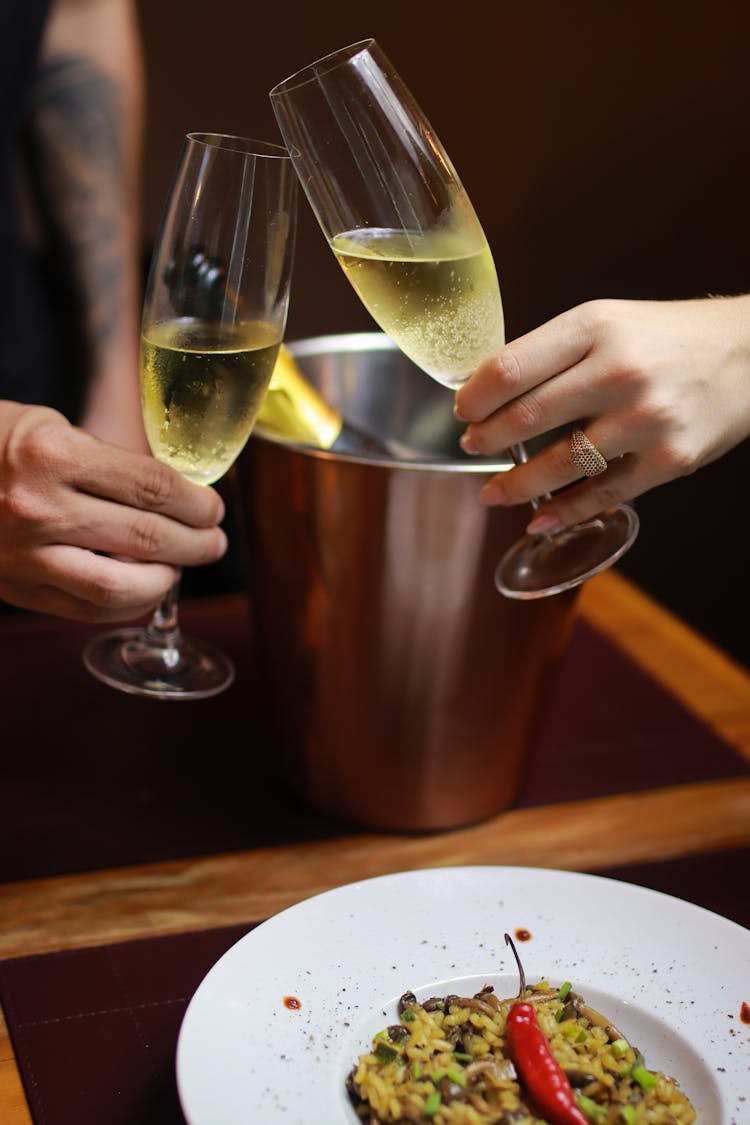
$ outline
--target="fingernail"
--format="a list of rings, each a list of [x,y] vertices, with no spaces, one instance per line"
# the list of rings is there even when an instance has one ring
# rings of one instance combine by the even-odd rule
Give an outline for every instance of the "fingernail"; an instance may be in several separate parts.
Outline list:
[[[224,531],[220,527],[218,530],[218,547],[220,552],[218,557],[222,557],[226,552],[228,544],[228,540]]]
[[[460,439],[460,445],[465,453],[474,455],[480,452],[469,433],[464,433]]]
[[[469,421],[462,414],[459,409],[458,405],[454,401],[453,412],[454,416],[458,421],[463,422]]]
[[[494,481],[490,481],[482,487],[478,495],[480,502],[487,504],[498,503],[502,503],[504,499],[504,493],[501,485]]]
[[[528,534],[541,534],[553,531],[558,529],[562,526],[561,522],[557,516],[546,513],[535,516],[528,524],[526,530]]]

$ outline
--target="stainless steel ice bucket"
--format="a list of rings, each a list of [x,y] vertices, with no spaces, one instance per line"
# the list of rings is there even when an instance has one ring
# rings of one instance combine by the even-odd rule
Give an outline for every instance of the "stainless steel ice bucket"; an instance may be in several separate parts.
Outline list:
[[[502,552],[523,531],[529,509],[486,509],[476,499],[482,480],[509,463],[479,463],[465,456],[456,442],[461,430],[452,415],[453,394],[424,375],[381,333],[312,338],[289,346],[307,377],[354,424],[425,451],[423,460],[412,462],[348,457],[252,437],[239,462],[239,479],[249,537],[258,662],[266,680],[271,723],[286,781],[310,804],[360,824],[388,830],[435,830],[476,822],[509,806],[517,790],[530,730],[543,698],[545,677],[565,646],[574,610],[576,591],[531,602],[509,601],[495,591],[492,572]]]

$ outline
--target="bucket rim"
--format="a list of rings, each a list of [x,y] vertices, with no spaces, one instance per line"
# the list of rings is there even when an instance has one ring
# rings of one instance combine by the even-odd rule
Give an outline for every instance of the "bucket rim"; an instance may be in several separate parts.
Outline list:
[[[295,442],[285,441],[253,430],[251,439],[319,459],[337,462],[343,461],[380,468],[386,467],[391,471],[422,472],[492,476],[513,468],[512,461],[472,457],[440,458],[425,452],[424,457],[409,461],[342,452],[334,452]],[[303,359],[307,356],[328,355],[374,351],[401,352],[392,338],[382,331],[361,331],[357,332],[326,334],[284,342],[287,349],[294,357]]]

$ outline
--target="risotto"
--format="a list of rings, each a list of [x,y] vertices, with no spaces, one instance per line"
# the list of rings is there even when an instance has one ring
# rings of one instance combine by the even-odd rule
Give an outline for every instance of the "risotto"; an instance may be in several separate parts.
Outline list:
[[[690,1125],[697,1120],[695,1111],[675,1080],[648,1068],[638,1049],[567,984],[555,989],[545,981],[527,988],[522,978],[521,993],[513,998],[499,999],[490,985],[471,997],[448,995],[420,1001],[409,991],[398,1002],[398,1021],[375,1035],[370,1052],[360,1057],[347,1079],[348,1093],[359,1117],[368,1125],[396,1122],[441,1125],[655,1125]]]

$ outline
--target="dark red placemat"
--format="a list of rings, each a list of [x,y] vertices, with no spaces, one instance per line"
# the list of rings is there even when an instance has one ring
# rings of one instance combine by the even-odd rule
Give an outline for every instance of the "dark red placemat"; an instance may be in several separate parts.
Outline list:
[[[38,1125],[181,1125],[184,1121],[176,1091],[174,1061],[178,1032],[189,999],[212,964],[253,925],[249,924],[168,937],[133,941],[115,945],[36,956],[0,962],[0,996],[33,1118]]]
[[[276,780],[273,729],[255,687],[249,609],[246,599],[234,598],[185,605],[186,627],[230,653],[238,664],[238,680],[225,695],[198,703],[164,703],[120,694],[91,679],[81,664],[80,650],[89,631],[58,624],[41,633],[6,622],[0,637],[6,658],[3,662],[4,729],[14,733],[5,743],[2,778],[3,816],[0,820],[0,882],[348,835],[358,828],[299,805]],[[527,806],[746,774],[750,765],[597,631],[579,620],[549,694],[538,701],[539,723],[531,743],[516,806]]]
[[[527,753],[522,783],[515,804],[525,806],[605,796],[750,773],[750,763],[709,728],[598,631],[580,621],[552,684],[549,701],[541,708],[539,721]]]
[[[175,1083],[175,1052],[180,1024],[189,999],[212,964],[253,925],[244,925],[0,962],[0,995],[35,1125],[184,1125]],[[750,899],[747,874],[750,866],[750,849],[745,849],[598,872],[686,898],[750,928]]]

